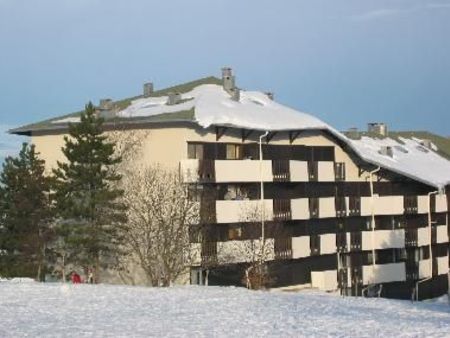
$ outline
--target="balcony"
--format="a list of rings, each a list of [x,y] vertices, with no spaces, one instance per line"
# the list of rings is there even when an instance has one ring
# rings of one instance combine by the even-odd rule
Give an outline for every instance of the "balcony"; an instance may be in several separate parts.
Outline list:
[[[440,226],[436,226],[436,243],[446,243],[449,241],[448,234],[448,229],[446,225],[438,225]]]
[[[302,258],[310,256],[310,237],[308,236],[302,236],[300,237],[293,237],[292,240],[292,257],[293,259]]]
[[[217,223],[226,223],[249,222],[255,221],[256,222],[260,222],[261,218],[261,200],[216,200],[216,217]],[[264,204],[265,210],[264,209],[265,220],[273,220],[273,200],[264,200]]]
[[[419,263],[419,279],[421,279],[431,277],[431,270],[430,259],[425,259],[427,260],[420,260]]]
[[[376,230],[372,235],[372,231],[362,231],[362,250],[372,250],[372,244],[376,250],[380,249],[397,248],[405,248],[405,230],[401,229],[395,230]],[[371,243],[373,239],[373,244]],[[372,236],[374,237],[372,240]]]
[[[404,201],[403,196],[382,196],[374,195],[373,201],[374,205],[374,215],[400,215],[404,214]],[[372,197],[361,197],[361,216],[370,216],[372,213]]]
[[[329,254],[333,254],[337,252],[336,243],[336,234],[323,234],[321,235],[320,236],[320,254],[322,255]]]
[[[233,241],[219,242],[217,244],[217,259],[219,264],[228,264],[250,262],[255,259],[255,256],[259,258],[259,254],[261,247],[261,240],[231,240]],[[267,239],[265,242],[265,250],[264,248],[265,255],[264,259],[267,261],[273,260],[275,259],[274,248],[274,239]]]
[[[292,199],[291,202],[291,216],[293,220],[306,220],[310,218],[309,203],[309,199],[307,198],[301,198],[297,199]]]
[[[402,281],[406,281],[406,271],[405,262],[399,263],[394,263],[374,265],[363,266],[363,283],[364,285],[381,283],[385,283]]]
[[[430,245],[430,231],[429,227],[422,227],[417,229],[417,246],[423,246]]]
[[[262,160],[262,165],[260,168],[260,161],[254,160],[215,160],[215,178],[217,183],[236,182],[261,182],[261,173],[263,182],[269,182],[273,181],[272,166],[272,160]],[[262,174],[260,170],[260,169],[262,169]]]
[[[449,260],[448,256],[445,256],[441,257],[437,257],[435,258],[437,262],[437,273],[438,275],[447,274],[449,271]]]
[[[436,210],[434,210],[438,213],[445,212],[447,212],[448,207],[447,202],[447,196],[444,194],[439,194],[435,196],[436,198]]]
[[[338,287],[337,274],[337,270],[329,270],[325,271],[312,271],[311,274],[311,283],[313,288],[316,288],[323,291],[332,291],[337,289]]]
[[[291,160],[290,162],[289,160],[290,180],[293,182],[307,182],[309,181],[308,174],[308,162],[304,161],[299,161]]]

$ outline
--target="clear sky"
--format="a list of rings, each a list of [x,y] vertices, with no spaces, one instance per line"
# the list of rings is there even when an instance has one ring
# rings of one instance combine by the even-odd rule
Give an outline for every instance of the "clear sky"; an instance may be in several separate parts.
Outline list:
[[[225,65],[233,67],[240,88],[274,91],[278,101],[303,111],[312,113],[341,130],[354,126],[364,128],[368,121],[385,121],[394,130],[428,130],[450,136],[450,0],[165,0],[0,0],[0,129],[19,125],[78,110],[89,100],[96,102],[102,97],[117,99],[140,94],[143,82],[152,81],[159,88],[210,75],[220,75],[220,68]],[[0,148],[11,142],[0,136]]]

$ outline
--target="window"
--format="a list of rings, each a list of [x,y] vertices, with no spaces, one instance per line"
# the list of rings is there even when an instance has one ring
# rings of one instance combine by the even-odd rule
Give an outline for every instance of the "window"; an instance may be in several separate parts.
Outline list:
[[[188,158],[191,159],[202,159],[204,158],[203,153],[203,146],[202,144],[188,143]]]
[[[228,240],[236,240],[241,238],[242,236],[242,228],[238,226],[233,226],[228,229]]]
[[[338,162],[336,163],[335,164],[335,180],[338,181],[345,181],[346,176],[345,169],[345,163],[343,162]]]
[[[233,144],[227,144],[226,147],[226,159],[231,160],[242,159],[242,147],[241,145]]]

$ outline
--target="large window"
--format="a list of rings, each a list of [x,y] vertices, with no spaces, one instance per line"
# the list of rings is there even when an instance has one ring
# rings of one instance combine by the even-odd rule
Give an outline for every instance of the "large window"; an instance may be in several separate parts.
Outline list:
[[[204,154],[204,149],[202,144],[189,143],[188,146],[188,158],[191,159],[203,159],[204,157],[203,152]]]
[[[242,158],[242,147],[241,145],[233,144],[227,144],[226,147],[226,159],[231,160],[243,159]]]

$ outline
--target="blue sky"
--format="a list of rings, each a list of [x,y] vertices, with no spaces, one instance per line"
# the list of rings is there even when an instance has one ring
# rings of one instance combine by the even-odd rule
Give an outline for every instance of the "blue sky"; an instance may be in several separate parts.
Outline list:
[[[395,130],[424,129],[450,136],[450,0],[340,0],[279,0],[189,0],[156,1],[144,0],[0,0],[0,126],[16,126],[80,109],[89,100],[96,102],[103,97],[122,98],[140,93],[143,82],[152,80],[158,88],[209,75],[219,75],[223,65],[234,67],[239,87],[274,91],[277,100],[300,110],[312,113],[341,130],[354,126],[364,128],[368,121],[385,121]],[[0,147],[18,147],[1,135]]]

